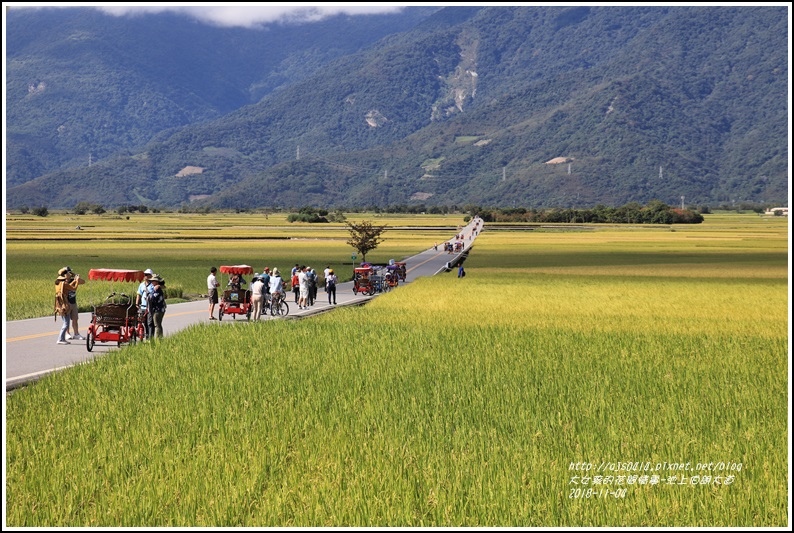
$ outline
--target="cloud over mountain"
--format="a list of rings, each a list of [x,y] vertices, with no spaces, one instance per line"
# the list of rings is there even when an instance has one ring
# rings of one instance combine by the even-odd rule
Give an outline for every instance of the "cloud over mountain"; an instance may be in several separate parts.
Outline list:
[[[96,8],[106,13],[117,16],[133,16],[141,14],[168,12],[183,14],[205,23],[223,27],[242,27],[251,28],[270,23],[298,23],[318,21],[328,17],[342,14],[351,15],[359,15],[395,13],[401,10],[402,6],[378,5],[341,5],[297,6],[260,4],[247,4],[243,5],[193,6],[104,6]]]

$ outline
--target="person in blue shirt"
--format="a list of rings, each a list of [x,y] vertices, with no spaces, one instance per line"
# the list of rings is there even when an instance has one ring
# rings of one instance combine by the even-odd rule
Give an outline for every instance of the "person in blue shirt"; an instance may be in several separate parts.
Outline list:
[[[144,339],[150,339],[154,330],[154,321],[152,315],[148,311],[148,298],[153,289],[150,281],[154,273],[151,269],[144,270],[144,279],[140,284],[137,290],[136,301],[138,308],[138,315],[144,326]]]

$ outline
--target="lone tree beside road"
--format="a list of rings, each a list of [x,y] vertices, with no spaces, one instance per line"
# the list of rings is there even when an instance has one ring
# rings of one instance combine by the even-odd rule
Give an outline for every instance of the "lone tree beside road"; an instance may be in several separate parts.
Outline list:
[[[374,226],[370,221],[363,221],[358,224],[347,222],[346,225],[351,237],[347,242],[362,255],[362,263],[366,258],[366,254],[370,251],[375,249],[383,240],[380,235],[386,230],[386,226]]]

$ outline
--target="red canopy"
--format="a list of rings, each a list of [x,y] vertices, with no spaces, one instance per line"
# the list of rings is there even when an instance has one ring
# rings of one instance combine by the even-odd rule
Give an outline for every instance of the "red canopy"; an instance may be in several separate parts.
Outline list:
[[[220,273],[233,274],[253,274],[254,272],[253,268],[248,265],[234,265],[230,266],[226,265],[222,265],[220,268]]]
[[[89,280],[100,280],[113,281],[130,282],[135,281],[139,282],[144,280],[144,272],[141,270],[106,269],[105,269],[89,269]]]

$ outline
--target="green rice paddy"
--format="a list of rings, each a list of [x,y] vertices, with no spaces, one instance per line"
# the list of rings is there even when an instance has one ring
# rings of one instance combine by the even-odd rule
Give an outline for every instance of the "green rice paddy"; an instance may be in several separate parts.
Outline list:
[[[224,325],[200,324],[158,342],[127,347],[95,361],[48,377],[6,398],[6,509],[8,526],[532,526],[782,527],[788,525],[788,248],[786,220],[714,215],[694,227],[602,227],[576,232],[545,228],[516,232],[485,228],[466,263],[467,277],[459,279],[450,274],[417,280],[358,308],[344,308],[310,319]],[[387,254],[426,248],[423,235],[412,242],[408,238]]]

